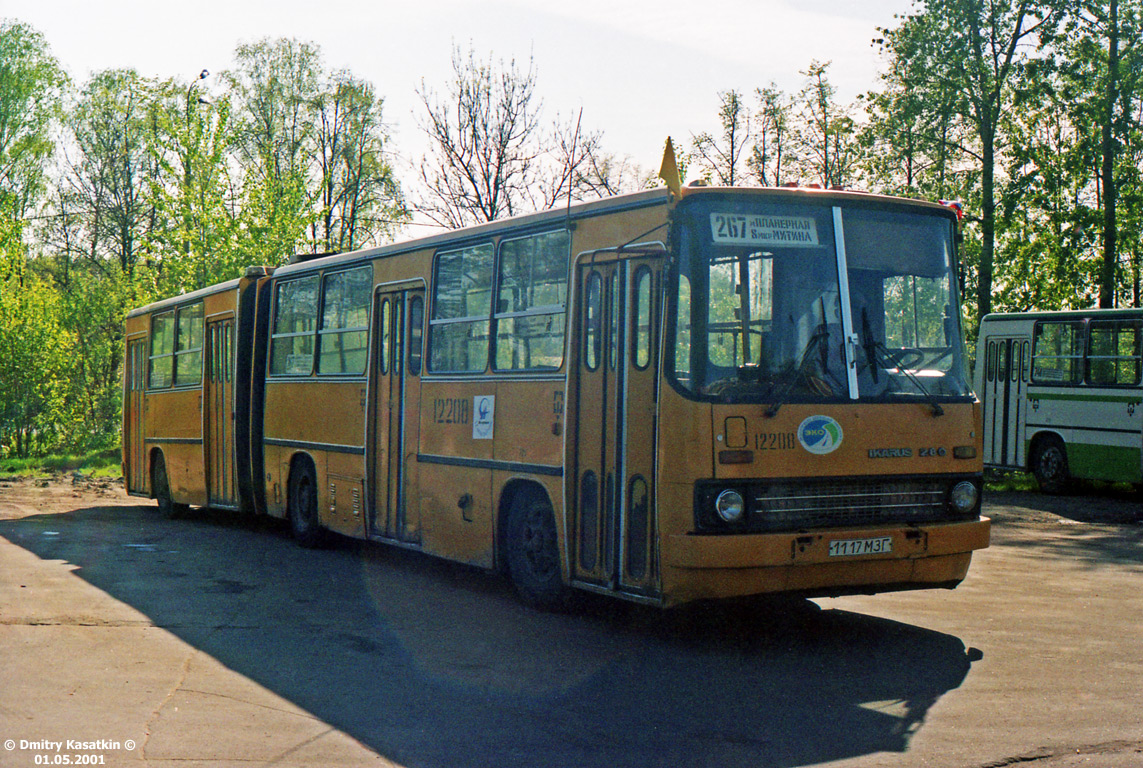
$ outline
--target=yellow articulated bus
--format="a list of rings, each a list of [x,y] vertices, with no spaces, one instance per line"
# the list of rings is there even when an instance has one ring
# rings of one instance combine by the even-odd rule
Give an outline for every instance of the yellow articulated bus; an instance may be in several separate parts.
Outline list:
[[[274,270],[253,267],[243,279],[134,310],[127,319],[123,470],[129,492],[158,498],[161,508],[208,504],[287,519],[299,542],[314,546],[328,530],[507,572],[526,601],[547,605],[576,588],[659,605],[769,593],[821,596],[955,586],[965,578],[973,551],[989,545],[989,521],[979,514],[982,476],[980,408],[966,377],[956,280],[956,214],[946,206],[850,192],[694,187],[626,195],[359,252],[300,259]]]

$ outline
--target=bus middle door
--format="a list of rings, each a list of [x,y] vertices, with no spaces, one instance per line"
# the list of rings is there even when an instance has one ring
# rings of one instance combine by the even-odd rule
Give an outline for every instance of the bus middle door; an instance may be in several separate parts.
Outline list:
[[[1019,467],[1024,464],[1023,425],[1027,415],[1024,411],[1027,375],[1030,368],[1030,341],[1025,337],[994,337],[987,340],[984,383],[981,395],[984,402],[985,463],[998,466]]]
[[[655,555],[655,477],[659,312],[661,256],[645,254],[616,261],[581,263],[576,270],[576,352],[572,389],[575,399],[575,429],[570,441],[574,455],[572,499],[573,577],[577,581],[633,594],[652,595],[657,591],[658,576]],[[615,259],[614,252],[595,255]]]
[[[374,306],[374,351],[369,384],[372,402],[370,425],[368,470],[370,494],[369,515],[369,535],[416,544],[420,538],[418,506],[409,488],[416,483],[416,456],[419,439],[419,407],[424,296],[422,289],[378,289]]]

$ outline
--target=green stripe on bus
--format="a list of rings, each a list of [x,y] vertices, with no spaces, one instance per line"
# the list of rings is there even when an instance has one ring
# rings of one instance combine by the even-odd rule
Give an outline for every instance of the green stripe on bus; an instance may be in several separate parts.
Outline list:
[[[1070,474],[1077,477],[1115,482],[1139,483],[1141,479],[1141,449],[1077,443],[1067,443],[1067,454]]]
[[[1125,403],[1143,404],[1143,396],[1135,395],[1109,395],[1087,394],[1042,394],[1029,392],[1027,396],[1029,400],[1081,401],[1092,402]]]

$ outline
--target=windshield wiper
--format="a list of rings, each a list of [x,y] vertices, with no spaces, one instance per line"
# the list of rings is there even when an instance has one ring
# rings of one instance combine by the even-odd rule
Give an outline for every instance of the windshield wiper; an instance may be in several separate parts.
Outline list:
[[[828,348],[823,344],[828,341],[829,335],[823,298],[821,305],[821,321],[799,356],[797,363],[782,373],[779,383],[781,390],[773,402],[764,412],[764,416],[768,418],[775,416],[783,404],[794,384],[802,373],[803,366],[808,357],[820,346],[822,353],[821,358],[822,373],[828,375]]]
[[[906,377],[928,401],[932,409],[932,416],[937,417],[944,415],[944,411],[934,395],[925,388],[917,376],[908,369],[892,359],[888,352],[888,348],[881,342],[873,338],[866,311],[863,307],[862,311],[863,341],[862,346],[869,360],[871,376],[876,384],[878,380],[878,365],[885,364],[885,369],[894,368]]]

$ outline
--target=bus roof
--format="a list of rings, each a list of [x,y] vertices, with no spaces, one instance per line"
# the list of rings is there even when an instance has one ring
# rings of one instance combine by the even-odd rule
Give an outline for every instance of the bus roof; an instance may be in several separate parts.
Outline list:
[[[240,280],[235,279],[224,283],[217,284],[188,293],[157,301],[142,307],[131,310],[126,317],[130,318],[160,311],[185,303],[189,303],[208,296],[235,289],[239,286]]]
[[[957,214],[949,205],[927,200],[879,194],[849,189],[828,189],[817,187],[787,186],[779,187],[737,187],[715,186],[691,186],[684,188],[682,196],[687,197],[695,195],[739,193],[752,194],[764,194],[770,197],[787,197],[791,199],[804,199],[808,197],[821,197],[823,201],[840,202],[862,201],[874,204],[897,205],[908,205],[943,213],[953,218]]]
[[[1143,316],[1143,309],[1137,308],[1118,308],[1114,309],[1059,310],[1053,311],[1039,311],[1000,313],[990,313],[981,320],[982,325],[986,323],[1052,319],[1059,320],[1080,320],[1088,317],[1105,319],[1128,318],[1137,319]]]
[[[526,214],[378,247],[330,255],[320,255],[298,260],[277,270],[274,276],[282,278],[291,274],[364,260],[389,257],[416,250],[439,248],[444,245],[457,245],[487,237],[490,233],[512,235],[555,225],[563,221],[574,221],[598,215],[672,203],[672,197],[665,187],[625,194],[573,205],[567,208],[556,207],[543,212]],[[934,202],[847,190],[832,190],[804,187],[739,187],[689,186],[682,189],[681,198],[704,195],[749,194],[804,199],[809,196],[819,196],[825,201],[863,201],[875,204],[906,204],[941,212],[955,219],[956,214],[947,206]]]
[[[546,211],[507,218],[424,237],[382,246],[298,261],[280,268],[275,272],[275,276],[286,276],[292,273],[362,260],[389,257],[412,251],[432,248],[484,238],[491,233],[510,234],[549,227],[564,221],[573,221],[601,214],[668,204],[671,198],[665,187],[647,191],[605,198],[564,208],[554,208]]]

